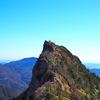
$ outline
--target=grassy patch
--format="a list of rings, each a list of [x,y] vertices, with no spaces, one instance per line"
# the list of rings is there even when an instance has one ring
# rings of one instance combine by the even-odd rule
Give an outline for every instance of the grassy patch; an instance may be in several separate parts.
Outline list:
[[[59,97],[55,95],[51,92],[45,92],[47,93],[46,100],[50,100],[48,99],[53,100],[59,100]]]

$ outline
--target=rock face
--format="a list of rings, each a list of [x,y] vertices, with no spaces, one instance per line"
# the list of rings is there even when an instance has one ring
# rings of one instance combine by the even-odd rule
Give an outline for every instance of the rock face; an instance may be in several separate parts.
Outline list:
[[[78,57],[73,55],[69,50],[62,46],[55,45],[55,44],[49,41],[45,41],[44,44],[42,53],[41,53],[39,58],[33,69],[32,73],[32,77],[31,81],[27,90],[26,90],[17,97],[13,98],[13,100],[99,100],[100,96],[100,79],[94,74],[89,72],[81,62],[79,58]]]

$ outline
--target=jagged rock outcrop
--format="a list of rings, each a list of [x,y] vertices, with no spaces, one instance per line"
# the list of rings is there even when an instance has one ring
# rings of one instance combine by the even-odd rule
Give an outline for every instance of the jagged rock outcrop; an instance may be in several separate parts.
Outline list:
[[[78,57],[73,55],[69,50],[62,46],[55,45],[55,44],[49,41],[45,41],[44,44],[42,53],[41,53],[39,58],[33,69],[32,73],[32,77],[31,81],[27,90],[26,90],[17,97],[16,97],[12,100],[95,100],[93,99],[99,100],[100,96],[100,80],[96,75],[89,72],[81,62],[79,58]]]

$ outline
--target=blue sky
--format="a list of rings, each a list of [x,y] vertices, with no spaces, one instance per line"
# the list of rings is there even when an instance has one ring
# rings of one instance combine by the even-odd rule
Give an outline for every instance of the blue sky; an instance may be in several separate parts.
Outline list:
[[[0,52],[0,59],[8,59],[15,60],[27,57],[38,57],[42,50],[43,46],[44,40],[50,40],[54,42],[59,45],[62,45],[69,49],[73,54],[78,56],[81,60],[83,62],[100,62],[100,44],[99,46],[100,40],[100,0],[0,0]]]

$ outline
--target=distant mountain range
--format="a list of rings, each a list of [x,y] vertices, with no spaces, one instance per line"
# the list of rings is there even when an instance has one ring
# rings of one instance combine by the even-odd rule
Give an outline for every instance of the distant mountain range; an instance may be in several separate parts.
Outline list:
[[[10,100],[14,97],[18,95],[20,93],[22,93],[16,89],[6,86],[0,84],[0,100]]]
[[[13,94],[16,94],[11,96],[13,97],[19,95],[17,94],[23,91],[27,88],[29,83],[31,79],[32,74],[32,70],[34,66],[35,62],[36,64],[37,58],[33,57],[30,58],[25,58],[17,61],[13,61],[5,64],[0,64],[0,83],[2,88],[4,87],[7,88],[7,87],[12,88],[13,88],[13,89],[15,92],[15,93],[13,92]],[[0,89],[0,92],[2,92],[3,95],[3,91],[1,91],[2,89]],[[16,93],[17,90],[18,93]],[[4,100],[7,100],[5,98]],[[5,90],[7,89],[4,89],[4,91]],[[2,100],[4,99],[0,99],[1,100]]]
[[[37,58],[35,57],[32,57],[28,58],[24,58],[20,60],[10,62],[5,64],[6,65],[17,65],[22,67],[27,68],[31,71],[32,71],[33,67],[35,64],[37,60]]]
[[[84,63],[84,64],[86,67],[87,68],[91,71],[90,72],[94,73],[98,76],[100,77],[100,64],[98,63]]]
[[[100,63],[84,63],[84,64],[87,68],[91,69],[95,68],[100,69]]]
[[[100,77],[100,69],[92,68],[94,69],[90,69],[90,72],[94,73],[98,76]]]
[[[13,60],[0,60],[0,63],[3,64],[11,62]]]

